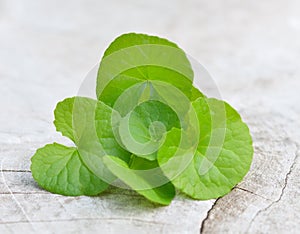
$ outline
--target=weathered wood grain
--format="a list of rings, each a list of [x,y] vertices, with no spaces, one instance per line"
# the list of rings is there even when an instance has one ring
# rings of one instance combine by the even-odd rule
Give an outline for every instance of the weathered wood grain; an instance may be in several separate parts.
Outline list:
[[[216,0],[208,2],[200,0],[132,1],[87,1],[79,0],[69,1],[0,0],[0,210],[0,233],[189,233],[287,233],[298,233],[300,229],[300,160],[299,156],[300,134],[300,78],[299,62],[300,58],[300,3],[296,0],[254,1]],[[169,207],[156,206],[134,192],[112,188],[98,197],[66,197],[48,193],[37,186],[30,173],[30,159],[36,149],[54,141],[69,145],[73,144],[54,131],[52,112],[57,102],[66,97],[76,95],[85,75],[100,58],[101,54],[112,38],[126,31],[141,31],[165,36],[175,41],[190,54],[205,65],[213,76],[222,98],[234,106],[240,113],[249,126],[253,137],[255,152],[251,169],[243,181],[224,197],[208,201],[194,201],[179,194]],[[199,77],[199,83],[206,82]]]

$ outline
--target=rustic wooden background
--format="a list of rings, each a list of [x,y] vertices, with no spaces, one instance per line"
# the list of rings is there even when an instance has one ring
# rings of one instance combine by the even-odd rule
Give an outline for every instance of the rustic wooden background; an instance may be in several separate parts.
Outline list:
[[[0,191],[0,233],[163,233],[281,233],[300,233],[300,160],[299,156],[300,124],[300,2],[296,0],[278,0],[246,1],[162,0],[149,1],[129,0],[96,1],[90,0],[48,0],[0,0]],[[143,32],[165,36],[176,42],[198,61],[205,65],[213,76],[223,98],[240,111],[244,119],[249,125],[254,141],[255,153],[251,170],[242,182],[227,195],[217,200],[203,201],[193,201],[179,194],[169,207],[158,207],[133,192],[113,189],[97,197],[67,197],[51,194],[39,188],[33,180],[30,171],[30,158],[37,148],[54,141],[70,144],[56,132],[53,125],[53,109],[59,100],[76,94],[86,73],[98,62],[105,48],[113,38],[122,33],[130,31]]]

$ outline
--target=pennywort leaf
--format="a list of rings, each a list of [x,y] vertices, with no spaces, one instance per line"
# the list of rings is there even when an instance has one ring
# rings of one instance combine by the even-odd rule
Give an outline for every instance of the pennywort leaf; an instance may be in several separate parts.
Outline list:
[[[193,78],[193,71],[190,63],[183,50],[180,49],[176,44],[165,39],[160,38],[143,34],[130,33],[122,35],[116,39],[108,48],[105,52],[102,60],[100,66],[97,79],[97,95],[99,99],[105,102],[107,99],[107,93],[116,94],[113,90],[114,84],[109,84],[115,79],[121,79],[125,75],[127,80],[131,78],[150,81],[153,80],[159,80],[171,83],[171,84],[180,89],[189,96],[191,95],[191,91]],[[118,87],[120,88],[121,82]]]
[[[144,34],[130,33],[126,33],[128,34],[123,34],[115,39],[109,46],[106,50],[103,57],[105,57],[119,50],[138,45],[140,45],[147,44],[145,45],[151,44],[164,45],[177,48],[179,47],[174,43],[166,39],[155,36],[152,36]]]
[[[175,195],[175,189],[171,182],[165,183],[164,185],[157,187],[156,184],[156,180],[167,180],[167,179],[160,170],[156,169],[149,173],[140,173],[140,170],[147,170],[159,167],[156,161],[149,161],[142,158],[136,157],[129,167],[129,165],[123,161],[115,157],[109,157],[107,156],[104,160],[108,168],[119,178],[138,193],[142,195],[151,201],[159,204],[166,205],[170,204]],[[152,176],[152,180],[148,177]]]
[[[71,196],[88,195],[96,195],[105,190],[108,186],[108,184],[104,182],[92,173],[85,164],[84,164],[78,151],[75,147],[68,147],[55,143],[45,146],[37,151],[31,160],[31,169],[33,177],[39,184],[43,188],[54,193]]]
[[[104,190],[108,186],[107,182],[112,182],[115,178],[104,165],[102,159],[105,153],[98,141],[95,129],[94,118],[97,101],[89,98],[81,97],[71,97],[59,102],[54,112],[55,116],[54,122],[56,129],[69,138],[75,143],[77,147],[67,147],[56,143],[48,145],[43,148],[39,149],[33,158],[31,167],[33,176],[40,186],[52,192],[67,195],[96,195],[87,190],[88,184],[84,187],[79,183],[81,178],[87,177],[89,173],[91,180],[95,181],[94,190],[100,192]],[[55,172],[52,179],[44,171],[48,168]],[[72,179],[68,179],[72,177],[79,179],[76,183]],[[77,168],[80,168],[81,172],[79,175]],[[65,188],[60,187],[65,184]],[[62,181],[58,183],[54,181]],[[71,185],[68,184],[71,180]]]
[[[198,115],[200,130],[200,140],[198,146],[197,151],[188,167],[184,169],[180,175],[171,182],[183,192],[196,199],[210,199],[222,196],[230,191],[237,183],[241,181],[249,169],[252,159],[253,152],[252,141],[247,125],[242,121],[238,113],[227,103],[214,99],[199,98],[192,103]],[[169,140],[160,150],[158,154],[158,162],[161,163],[165,162],[172,158],[172,151],[177,146],[173,144],[174,141]],[[180,132],[176,131],[168,137],[171,139],[180,137]],[[169,172],[164,172],[168,176]]]
[[[74,102],[74,98],[68,98],[63,101],[58,103],[56,108],[54,112],[55,117],[54,124],[56,126],[56,130],[62,133],[62,135],[67,137],[73,141],[74,142],[75,142],[75,138],[73,130],[73,112],[72,114]]]

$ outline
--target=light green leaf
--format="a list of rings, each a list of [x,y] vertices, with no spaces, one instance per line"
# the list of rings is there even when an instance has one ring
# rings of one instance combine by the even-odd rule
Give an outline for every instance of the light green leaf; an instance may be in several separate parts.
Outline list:
[[[117,92],[114,92],[115,83],[112,81],[115,79],[124,79],[124,74],[127,80],[134,78],[134,82],[138,79],[142,81],[148,80],[159,80],[167,82],[178,88],[189,97],[191,92],[193,77],[193,72],[190,63],[185,54],[177,45],[165,39],[160,38],[143,34],[138,34],[132,33],[119,36],[109,47],[108,47],[101,62],[98,73],[97,82],[97,97],[107,104],[111,104],[111,100],[115,100],[121,89],[128,88],[128,84],[124,84],[124,88],[122,88],[122,81],[117,88]],[[112,97],[107,96],[107,94],[111,95]]]
[[[41,187],[51,192],[59,194],[72,196],[87,195],[96,195],[105,190],[108,186],[108,184],[104,182],[92,173],[83,162],[77,149],[73,147],[68,147],[55,143],[54,143],[37,150],[36,154],[31,159],[31,169],[33,177]]]
[[[98,102],[97,107],[95,113],[95,124],[98,140],[102,146],[105,153],[105,155],[109,155],[113,156],[118,157],[126,162],[129,162],[131,154],[122,146],[121,142],[118,138],[117,131],[115,130],[119,125],[120,117],[119,113],[115,111],[111,108],[102,102]]]
[[[93,133],[95,133],[94,116],[95,109],[97,105],[97,100],[89,98],[83,97],[70,97],[72,98],[67,98],[57,104],[56,108],[54,111],[55,116],[54,125],[56,126],[56,130],[60,132],[65,136],[69,138],[77,145],[82,144],[82,141],[87,141],[87,137],[89,141],[93,140]]]
[[[195,98],[196,92],[195,94],[191,93],[192,86],[192,82],[182,75],[177,72],[173,70],[162,67],[154,66],[143,66],[141,67],[133,68],[125,71],[121,73],[112,79],[107,85],[99,96],[99,100],[103,102],[112,107],[113,107],[117,99],[128,89],[139,83],[143,84],[147,82],[152,83],[156,81],[161,81],[169,84],[169,85],[177,88],[178,92],[182,92],[186,97],[191,98]],[[197,95],[198,98],[201,91],[198,91]]]
[[[57,131],[62,133],[62,135],[67,137],[73,141],[75,143],[75,139],[73,129],[73,112],[72,114],[74,102],[74,98],[68,98],[58,103],[54,112],[55,117],[54,124],[56,127]]]
[[[200,140],[198,145],[197,152],[188,167],[176,178],[172,182],[177,188],[195,199],[210,199],[219,197],[228,193],[237,183],[241,181],[250,168],[253,153],[252,142],[248,127],[241,119],[238,113],[227,103],[214,99],[198,98],[193,104],[198,116],[200,128]],[[171,159],[176,149],[176,145],[180,136],[180,131],[176,131],[168,136],[169,139],[161,148],[158,153],[158,162],[161,165]],[[168,177],[169,171],[163,171]]]
[[[137,192],[145,197],[151,201],[158,204],[166,205],[170,204],[175,195],[175,188],[167,179],[159,169],[156,161],[149,161],[143,158],[135,157],[131,162],[131,166],[116,157],[111,157],[107,156],[103,159],[108,168],[121,180]],[[157,187],[156,182],[156,181],[160,180],[167,181],[164,185]],[[151,177],[148,175],[152,174],[142,170],[147,170],[155,168]],[[148,189],[142,189],[146,187]]]
[[[133,46],[138,45],[149,44],[153,44],[164,45],[173,47],[178,48],[178,46],[174,43],[166,39],[155,36],[151,36],[144,34],[130,33],[126,33],[128,34],[123,34],[116,38],[109,46],[106,50],[103,57],[105,57],[119,50]]]
[[[59,103],[55,111],[56,116],[63,116],[63,118],[56,119],[54,122],[58,130],[64,133],[72,132],[73,136],[73,140],[75,143],[82,160],[93,173],[106,182],[109,183],[116,179],[105,166],[102,160],[103,156],[113,153],[108,148],[120,153],[114,154],[114,155],[128,161],[130,157],[130,153],[128,153],[124,150],[117,150],[122,148],[112,138],[109,145],[107,139],[99,141],[95,123],[95,113],[98,113],[100,119],[104,117],[110,118],[112,110],[111,108],[102,103],[98,103],[98,101],[90,98],[82,97],[75,97],[71,98],[68,98]],[[111,132],[111,137],[113,137],[111,125],[100,125],[99,129],[103,135]],[[107,124],[110,119],[107,119]],[[113,142],[117,144],[112,145]],[[97,109],[99,105],[99,111]]]
[[[79,153],[84,164],[97,176],[106,182],[109,183],[116,179],[114,175],[107,169],[103,163],[102,159],[106,154],[102,144],[99,142],[96,130],[95,121],[95,112],[99,101],[84,97],[74,97],[72,98],[68,98],[59,103],[55,111],[55,115],[62,118],[57,118],[54,122],[56,126],[58,131],[62,131],[63,135],[71,136],[64,133],[72,133],[72,139],[76,145]]]
[[[145,158],[149,160],[156,160],[157,149],[159,148],[164,139],[164,134],[168,131],[173,127],[180,128],[180,122],[177,115],[170,107],[163,103],[155,100],[144,102],[137,106],[135,108],[130,114],[128,125],[130,137],[133,141],[130,145],[133,149],[131,152],[136,154],[137,156]],[[141,147],[136,146],[136,144],[140,144]]]
[[[127,75],[123,74],[120,74],[112,80],[109,83],[105,88],[99,97],[99,101],[101,101],[108,105],[108,106],[113,107],[116,101],[126,90],[135,85],[138,85],[146,81],[144,81],[137,77],[131,77]]]
[[[193,86],[191,91],[191,95],[190,100],[193,101],[194,101],[200,97],[205,97],[205,95],[199,90],[194,86]]]

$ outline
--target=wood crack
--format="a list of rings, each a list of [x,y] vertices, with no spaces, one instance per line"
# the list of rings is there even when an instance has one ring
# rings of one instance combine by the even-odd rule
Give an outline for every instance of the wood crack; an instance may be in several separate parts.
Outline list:
[[[206,217],[202,220],[200,229],[200,233],[203,233],[204,231],[206,221],[208,220],[212,211],[215,207],[217,204],[217,203],[221,198],[222,197],[218,198],[217,198],[210,209],[208,211]]]
[[[17,195],[29,195],[27,194],[35,195],[39,195],[48,194],[48,192],[41,192],[37,191],[39,192],[0,192],[0,195],[12,195],[10,194]]]
[[[15,221],[0,222],[0,224],[11,224],[28,223],[32,224],[37,223],[47,223],[60,222],[64,222],[91,221],[102,221],[100,220],[109,221],[115,221],[122,220],[134,222],[138,222],[151,224],[158,225],[174,225],[174,223],[166,223],[148,220],[146,220],[135,218],[118,217],[114,218],[107,218],[103,217],[105,218],[78,218],[64,219],[46,220],[31,220],[30,222],[25,220]]]
[[[238,189],[246,192],[259,197],[265,200],[272,201],[274,201],[270,199],[260,195],[251,191],[241,187],[237,187],[237,186],[233,189]]]
[[[295,142],[296,147],[296,151],[295,156],[293,160],[293,162],[289,169],[289,170],[285,176],[284,183],[284,184],[281,190],[280,196],[275,201],[271,202],[268,206],[263,209],[259,210],[255,215],[250,222],[248,227],[247,229],[247,233],[248,233],[257,217],[262,213],[267,211],[268,210],[274,205],[278,203],[282,198],[284,194],[285,190],[287,186],[288,180],[290,176],[291,172],[292,173],[295,166],[298,158],[299,156],[299,152],[300,148],[298,144]]]
[[[4,169],[0,170],[0,172],[8,173],[9,172],[18,172],[21,173],[19,172],[24,173],[31,173],[31,171],[29,170],[19,170],[7,169]]]

